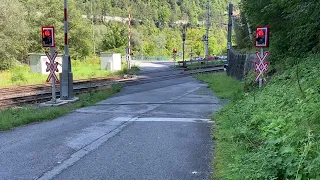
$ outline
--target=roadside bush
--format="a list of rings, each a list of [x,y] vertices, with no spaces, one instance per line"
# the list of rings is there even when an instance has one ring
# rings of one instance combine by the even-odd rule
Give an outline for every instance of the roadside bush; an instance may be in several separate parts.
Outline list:
[[[262,90],[256,89],[233,101],[225,108],[212,117],[216,121],[215,136],[216,141],[215,158],[215,171],[214,179],[233,179],[231,180],[243,179],[320,179],[320,84],[318,79],[320,66],[319,61],[320,55],[301,59],[300,70],[300,79],[302,92],[298,85],[296,75],[296,66],[286,71],[281,75],[274,77]]]

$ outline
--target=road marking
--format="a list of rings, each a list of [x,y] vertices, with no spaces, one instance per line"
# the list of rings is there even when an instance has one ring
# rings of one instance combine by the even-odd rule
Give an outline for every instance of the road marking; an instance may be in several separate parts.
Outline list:
[[[163,105],[170,104],[178,104],[176,105],[183,104],[181,105],[187,104],[188,106],[188,104],[192,105],[197,104],[202,105],[200,104],[208,105],[206,104],[210,105],[213,104],[213,105],[217,104],[221,104],[218,102],[132,102],[128,103],[102,103],[98,104],[99,106],[108,105],[142,105],[153,104],[151,105],[155,104],[155,105],[159,104]]]
[[[212,123],[215,122],[210,120],[212,119],[208,119],[192,118],[170,118],[154,117],[149,117],[147,118],[137,118],[136,117],[135,122],[201,122]],[[122,117],[117,117],[119,118],[116,118],[112,121],[128,121],[127,119]]]
[[[68,159],[65,160],[58,165],[52,168],[53,169],[45,173],[40,177],[39,176],[38,180],[45,180],[52,179],[66,169],[74,164],[82,158],[88,154],[92,151],[98,148],[103,144],[109,140],[111,138],[117,134],[122,131],[122,129],[126,127],[129,122],[134,121],[137,119],[135,118],[130,118],[129,120],[127,116],[127,122],[124,123],[120,126],[109,133],[106,134],[102,136],[88,145],[84,147],[78,151],[70,155]]]

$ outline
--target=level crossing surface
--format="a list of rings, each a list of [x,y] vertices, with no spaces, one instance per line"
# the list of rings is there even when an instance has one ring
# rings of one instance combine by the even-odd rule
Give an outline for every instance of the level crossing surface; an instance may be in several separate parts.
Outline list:
[[[206,84],[202,83],[191,77],[180,77],[134,86],[126,87],[119,93],[106,100],[98,103],[94,106],[79,109],[67,115],[52,121],[29,125],[10,131],[0,133],[0,179],[36,179],[75,180],[101,179],[106,180],[141,180],[145,179],[156,180],[189,180],[210,179],[213,148],[214,143],[210,135],[213,124],[210,120],[211,114],[221,108],[221,101],[208,89]],[[142,76],[161,76],[164,72],[168,74],[177,72],[169,68],[170,63],[150,62],[140,64]]]

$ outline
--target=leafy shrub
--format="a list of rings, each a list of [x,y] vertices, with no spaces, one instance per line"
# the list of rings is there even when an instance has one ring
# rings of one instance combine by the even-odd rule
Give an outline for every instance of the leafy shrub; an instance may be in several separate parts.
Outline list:
[[[300,80],[303,92],[299,89],[296,77],[296,68],[294,67],[286,71],[281,75],[274,77],[262,90],[258,89],[254,89],[240,98],[236,99],[225,108],[213,116],[217,124],[215,131],[215,139],[217,140],[215,154],[215,179],[230,179],[234,180],[241,179],[320,179],[320,83],[316,81],[319,74],[319,56],[312,56],[301,60],[300,69],[301,78]]]
[[[5,70],[7,70],[11,68],[13,63],[13,60],[2,60],[4,61],[0,61],[0,71]]]

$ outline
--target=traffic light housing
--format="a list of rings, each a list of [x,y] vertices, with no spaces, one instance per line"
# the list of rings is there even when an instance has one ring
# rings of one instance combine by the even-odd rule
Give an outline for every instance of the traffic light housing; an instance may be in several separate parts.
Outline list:
[[[177,48],[174,48],[173,51],[173,53],[177,53]]]
[[[186,39],[186,34],[187,33],[183,32],[182,37],[183,41],[187,40]]]
[[[269,47],[269,27],[265,26],[263,27],[257,27],[256,29],[255,46],[255,47],[260,48],[265,48]]]
[[[42,43],[43,47],[55,47],[55,40],[54,27],[52,26],[46,26],[42,27]]]
[[[207,36],[205,35],[202,36],[202,41],[208,41]]]

